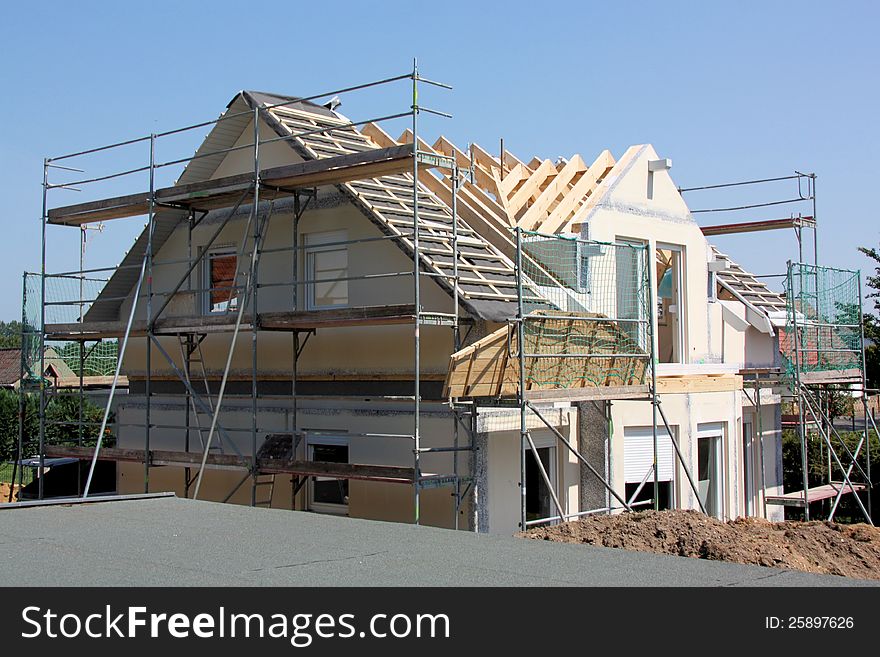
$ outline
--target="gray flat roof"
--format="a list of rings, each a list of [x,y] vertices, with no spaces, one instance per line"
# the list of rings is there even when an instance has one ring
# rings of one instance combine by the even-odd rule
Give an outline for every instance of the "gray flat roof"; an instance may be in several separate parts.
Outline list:
[[[315,585],[320,586],[595,586],[826,586],[871,584],[863,581],[781,570],[578,545],[563,544],[290,511],[247,507],[167,497],[62,505],[0,508],[0,541],[4,546],[0,560],[0,585],[123,586],[263,586]]]

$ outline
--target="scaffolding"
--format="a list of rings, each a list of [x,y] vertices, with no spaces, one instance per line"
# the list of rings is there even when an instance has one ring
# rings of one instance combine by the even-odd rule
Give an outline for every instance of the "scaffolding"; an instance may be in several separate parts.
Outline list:
[[[833,521],[843,495],[850,494],[867,522],[872,524],[871,496],[872,488],[870,443],[869,436],[871,428],[877,433],[877,428],[867,406],[861,280],[860,272],[788,261],[786,278],[786,327],[779,340],[784,362],[784,378],[791,390],[798,418],[796,424],[801,460],[803,490],[766,498],[768,503],[803,508],[806,521],[810,519],[810,503],[832,499],[828,519]],[[851,449],[835,427],[829,409],[829,394],[836,390],[859,394],[865,416],[864,427],[855,449]],[[823,454],[827,456],[827,482],[817,486],[810,483],[809,426],[814,428]],[[867,504],[863,503],[859,493],[865,493]]]
[[[643,400],[652,403],[654,463],[641,485],[653,474],[653,506],[659,509],[658,426],[662,421],[699,505],[704,510],[697,488],[661,406],[657,390],[656,271],[646,245],[598,242],[514,228],[507,236],[513,247],[507,254],[458,217],[458,187],[475,178],[474,154],[449,156],[424,146],[419,137],[420,114],[449,115],[419,104],[419,86],[451,87],[422,77],[415,62],[410,73],[302,98],[257,98],[242,91],[248,110],[230,110],[214,120],[44,160],[41,269],[38,275],[25,275],[25,325],[29,336],[22,362],[34,385],[21,387],[22,395],[39,394],[38,497],[44,498],[45,458],[71,457],[91,462],[81,496],[89,497],[98,460],[142,464],[144,492],[150,492],[150,467],[181,467],[186,495],[200,496],[204,473],[212,468],[244,471],[225,500],[250,481],[252,507],[260,504],[259,492],[280,474],[291,475],[292,500],[311,477],[396,483],[412,487],[413,522],[420,523],[422,490],[442,487],[451,489],[455,529],[463,506],[475,486],[473,465],[464,473],[459,456],[474,453],[478,411],[483,406],[519,411],[521,528],[634,505],[617,493],[600,467],[596,467],[546,418],[547,403],[604,402],[606,418],[613,399]],[[296,456],[308,433],[300,419],[300,357],[317,331],[335,327],[412,326],[411,393],[387,396],[410,407],[412,430],[406,433],[347,433],[352,437],[408,440],[412,455],[411,466],[329,462]],[[444,394],[452,424],[450,445],[425,446],[422,440],[423,378],[421,332],[424,326],[450,329],[454,362],[465,348],[471,319],[461,314],[462,305],[480,300],[491,306],[500,330],[501,383],[490,391],[474,386]],[[299,224],[305,212],[319,203],[319,187],[343,191],[382,228],[383,236],[323,243],[323,247],[392,242],[411,257],[411,269],[360,276],[321,278],[298,275],[307,245],[299,243]],[[144,215],[148,218],[145,231],[118,267],[47,272],[46,249],[49,226],[82,229],[89,224]],[[531,437],[530,420],[546,425],[555,438],[607,490],[607,507],[567,515],[556,495]],[[54,341],[74,342],[79,360],[79,433],[65,444],[47,442],[48,400],[58,394],[43,377],[47,346]],[[260,427],[259,338],[270,331],[291,334],[290,430]],[[307,287],[326,282],[376,281],[412,278],[412,303],[300,311]],[[315,112],[313,101],[398,82],[411,84],[412,103],[407,110],[362,121],[346,121],[331,112]],[[163,138],[228,123],[254,127],[250,142],[212,149],[207,140],[193,156],[160,162],[156,148]],[[50,171],[74,169],[75,158],[134,145],[149,147],[148,163],[120,172],[63,183],[50,182]],[[127,424],[114,414],[126,354],[137,340],[144,343],[143,423]],[[49,209],[48,196],[52,190],[76,188],[138,174],[148,176],[149,190]],[[99,422],[85,420],[83,378],[88,360],[111,342],[117,352]],[[250,172],[195,180],[183,176],[170,188],[157,185],[157,173],[170,166],[217,162],[235,151],[251,156]],[[243,343],[250,347],[249,387],[250,427],[227,426],[221,417],[230,400],[234,358]],[[198,271],[234,218],[245,224],[226,283],[199,283]],[[183,424],[164,424],[152,416],[158,382],[153,375],[155,357],[182,388]],[[553,497],[557,515],[528,520],[525,513],[527,447]],[[203,341],[216,333],[231,336],[218,386],[212,386],[202,351]],[[385,146],[355,128],[399,119],[411,122],[408,142]],[[292,243],[287,247],[267,247],[266,236],[274,212],[292,214]],[[426,277],[445,287],[452,297],[449,310],[426,309],[422,286]],[[265,150],[273,143],[290,143],[304,162],[264,167]],[[268,281],[260,262],[269,254],[290,257],[292,279]],[[155,257],[166,237],[183,225],[188,247],[184,258]],[[183,451],[158,450],[150,443],[155,429],[183,432]],[[114,434],[134,425],[143,431],[142,449],[108,444]],[[451,472],[424,472],[422,458],[431,453],[451,454]],[[290,290],[285,310],[265,309],[260,300],[272,288]],[[440,193],[429,169],[440,169],[451,182],[448,200]],[[193,230],[214,224],[207,242],[193,251]],[[156,273],[172,269],[174,284],[161,288]],[[223,310],[207,314],[196,306],[205,297]],[[278,136],[262,137],[259,125],[274,127]],[[178,341],[177,359],[168,347],[170,339]],[[235,437],[251,438],[246,450]],[[509,272],[491,261],[509,262]],[[19,458],[29,449],[22,441]]]
[[[705,511],[689,468],[663,410],[657,392],[654,323],[655,268],[650,265],[647,244],[601,242],[568,235],[538,233],[517,227],[514,231],[517,280],[517,312],[504,327],[452,355],[444,394],[469,400],[481,407],[491,406],[517,412],[520,447],[520,527],[526,529],[536,525],[569,520],[592,514],[634,509],[636,497],[653,475],[654,494],[647,503],[659,509],[658,429],[662,421],[675,451],[675,455],[700,507]],[[546,415],[557,404],[602,403],[606,426],[610,428],[610,403],[614,400],[648,401],[653,406],[653,464],[638,490],[627,500],[612,486],[603,464],[594,465]],[[556,492],[546,465],[542,462],[532,434],[536,426],[550,431],[554,442],[577,460],[586,475],[595,478],[606,491],[606,505],[598,508],[567,513]],[[528,518],[527,512],[527,464],[529,452],[556,512],[548,516]]]
[[[473,450],[474,409],[467,403],[452,405],[453,444],[444,448],[422,446],[420,421],[423,391],[420,326],[449,328],[456,348],[461,345],[461,326],[469,321],[459,313],[469,285],[486,282],[478,266],[461,273],[459,267],[471,264],[458,245],[474,241],[451,207],[451,216],[441,216],[437,203],[419,181],[420,172],[433,167],[448,167],[456,180],[468,175],[454,160],[408,146],[384,149],[369,147],[356,125],[409,118],[413,135],[418,135],[420,114],[449,115],[418,103],[420,84],[449,90],[450,86],[421,77],[415,62],[410,73],[310,96],[268,103],[250,99],[251,109],[177,129],[44,160],[41,269],[38,275],[25,275],[23,374],[22,397],[39,394],[38,491],[42,500],[46,457],[71,456],[92,461],[82,495],[88,497],[97,460],[143,463],[143,487],[149,492],[151,466],[172,465],[184,468],[186,492],[198,497],[203,473],[210,468],[241,468],[247,473],[226,499],[250,478],[252,506],[265,476],[287,473],[295,480],[294,496],[311,475],[401,483],[413,487],[414,523],[420,521],[420,492],[429,487],[452,487],[456,528],[470,478],[460,470],[460,454]],[[296,450],[304,434],[298,420],[297,362],[311,335],[327,327],[412,325],[412,393],[393,397],[410,400],[413,432],[405,434],[374,434],[411,441],[412,467],[333,463],[296,459]],[[404,245],[412,255],[412,269],[344,280],[412,279],[412,304],[299,312],[304,286],[321,282],[304,280],[296,274],[305,246],[298,243],[298,223],[323,186],[344,187],[362,197],[384,193],[402,208],[389,221],[389,234],[369,239],[340,241],[339,246],[385,240]],[[48,444],[48,399],[59,394],[44,378],[47,345],[55,341],[75,344],[80,358],[79,377],[98,365],[106,375],[106,359],[95,358],[112,341],[116,354],[110,383],[94,449],[83,446],[84,422],[80,421],[79,439],[73,444]],[[143,215],[148,218],[142,259],[111,268],[49,273],[46,264],[47,227],[59,225],[81,228],[95,222]],[[267,434],[258,424],[258,383],[257,358],[260,334],[267,331],[290,332],[294,345],[290,392],[294,427],[288,435]],[[249,203],[237,263],[248,262],[225,289],[202,289],[193,282],[209,248],[192,252],[192,231],[212,211],[225,213],[207,245],[213,244],[224,227]],[[142,449],[121,449],[104,443],[125,426],[112,415],[126,352],[135,340],[146,342],[144,445]],[[297,110],[314,101],[397,82],[410,83],[412,102],[408,110],[356,122],[342,121],[329,112],[317,117]],[[250,454],[240,452],[221,418],[239,335],[251,333],[252,360],[250,393],[252,414]],[[191,157],[159,162],[156,155],[159,141],[191,130],[252,121],[254,132],[251,142],[216,150],[201,148]],[[81,171],[71,165],[82,156],[112,151],[135,144],[149,146],[149,163],[123,171],[61,184],[49,181],[52,170]],[[156,174],[165,167],[210,161],[238,151],[252,154],[252,172],[159,188]],[[164,359],[185,389],[185,420],[182,426],[161,425],[151,419],[153,357]],[[136,174],[148,175],[149,191],[50,209],[47,198],[53,189],[71,189]],[[229,333],[231,340],[218,390],[211,390],[200,349],[208,334]],[[96,308],[119,299],[108,295],[108,280],[121,271],[134,280],[132,301],[125,320],[101,318]],[[186,259],[157,259],[153,246],[157,233],[178,222],[187,223],[189,250]],[[264,244],[269,221],[277,204],[292,201],[293,242],[288,248],[270,249]],[[227,312],[210,316],[174,311],[180,297],[204,294],[227,295]],[[286,142],[313,155],[300,164],[264,168],[262,151],[274,142]],[[260,275],[260,258],[269,253],[287,253],[293,262],[293,280],[266,282]],[[425,310],[421,289],[426,276],[451,290],[452,303],[449,311]],[[291,289],[291,312],[261,312],[259,293],[270,286]],[[158,428],[181,431],[185,437],[184,452],[153,450],[150,433]],[[452,473],[423,473],[421,459],[431,452],[451,452]],[[154,273],[165,266],[186,270],[170,290],[157,289]],[[449,250],[450,266],[427,267],[425,253]],[[261,122],[282,127],[278,136],[266,138],[260,135]],[[180,340],[180,363],[165,348],[170,336]],[[391,176],[396,188],[366,189],[373,182]],[[503,282],[490,282],[490,297],[504,297]],[[22,428],[19,458],[31,448]],[[77,390],[82,418],[83,385]],[[514,298],[514,284],[509,284],[507,299]],[[200,451],[190,451],[197,435]]]
[[[783,280],[785,325],[778,329],[778,345],[782,360],[780,367],[744,370],[740,373],[751,383],[752,395],[745,386],[743,393],[756,410],[761,476],[760,489],[765,518],[768,505],[802,508],[806,520],[810,520],[810,503],[830,500],[828,519],[833,521],[843,495],[851,494],[865,520],[871,524],[870,429],[877,433],[877,427],[867,407],[861,280],[860,272],[819,266],[816,209],[816,174],[796,171],[790,175],[679,189],[681,193],[770,185],[796,183],[796,194],[767,201],[724,207],[693,210],[694,214],[732,212],[792,204],[809,207],[809,215],[798,212],[781,219],[765,219],[701,226],[705,236],[727,235],[793,228],[798,246],[798,261],[788,261],[785,274],[764,276]],[[761,390],[775,387],[786,390],[782,397],[792,401],[794,419],[787,423],[796,430],[800,451],[801,489],[768,496],[764,468],[765,453]],[[858,396],[864,408],[865,424],[855,448],[851,450],[833,422],[829,399],[836,392]],[[809,451],[811,427],[821,449],[823,482],[810,482],[811,460]],[[804,228],[812,231],[812,263],[805,256]]]

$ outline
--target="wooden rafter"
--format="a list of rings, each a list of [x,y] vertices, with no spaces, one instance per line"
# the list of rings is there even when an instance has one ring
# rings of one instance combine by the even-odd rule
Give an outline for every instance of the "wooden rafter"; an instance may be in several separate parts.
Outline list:
[[[616,163],[608,150],[602,152],[569,192],[565,196],[561,202],[556,206],[540,227],[541,232],[550,233],[559,232],[565,228],[572,217],[573,213],[580,207],[581,202],[592,194],[598,185],[607,175]]]
[[[520,216],[529,203],[538,197],[546,186],[558,175],[556,168],[550,160],[544,160],[535,169],[531,176],[523,182],[513,194],[510,199],[509,207],[512,215],[512,225],[516,224],[516,217]]]
[[[556,175],[538,197],[521,215],[518,220],[518,225],[525,229],[530,230],[540,225],[547,216],[553,204],[561,197],[567,196],[571,192],[570,183],[588,171],[588,167],[579,155],[575,155],[566,163],[562,167]]]

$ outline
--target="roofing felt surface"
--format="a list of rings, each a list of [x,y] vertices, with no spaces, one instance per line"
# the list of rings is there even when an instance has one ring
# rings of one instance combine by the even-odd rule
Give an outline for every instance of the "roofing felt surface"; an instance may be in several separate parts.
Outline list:
[[[405,586],[579,586],[602,585],[625,586],[853,586],[870,582],[781,570],[578,545],[573,545],[307,513],[247,507],[166,497],[160,498],[18,508],[0,507],[0,536],[5,548],[0,559],[0,585],[216,586]]]

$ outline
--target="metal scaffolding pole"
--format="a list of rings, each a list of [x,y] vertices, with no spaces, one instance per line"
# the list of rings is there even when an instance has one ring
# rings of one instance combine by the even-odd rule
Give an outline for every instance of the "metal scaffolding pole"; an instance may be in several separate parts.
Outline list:
[[[291,405],[291,458],[296,458],[297,437],[299,433],[297,384],[300,343],[299,331],[292,331],[292,340]],[[292,239],[292,277],[294,281],[299,279],[299,225],[302,213],[300,196],[297,192],[294,196],[294,215]],[[298,310],[299,306],[298,292],[299,286],[293,284],[291,302],[293,311]],[[296,491],[292,476],[291,501],[291,510],[296,509]],[[306,445],[306,459],[308,454]]]
[[[420,333],[421,311],[420,272],[420,250],[419,202],[418,117],[419,113],[418,86],[419,77],[417,61],[414,57],[412,79],[412,114],[413,156],[413,264],[415,325],[414,330],[414,440],[413,454],[414,462],[414,523],[418,525],[420,521],[420,450],[421,446],[420,433],[420,374],[421,356]]]
[[[869,415],[867,401],[867,376],[865,346],[864,321],[864,314],[861,310],[863,301],[861,275],[856,276],[858,283],[859,315],[859,343],[861,351],[861,391],[864,415],[863,431],[864,429],[864,440],[866,444],[866,465],[867,469],[866,474],[868,495],[867,496],[867,510],[869,517],[873,517],[872,512],[872,493],[873,483],[871,479],[871,467],[870,438],[868,425],[869,419]],[[815,202],[815,192],[814,194],[814,204]]]
[[[147,254],[145,253],[142,263],[139,277],[135,289],[123,340],[120,346],[114,376],[101,424],[86,483],[82,497],[87,499],[90,489],[91,483],[98,458],[119,379],[122,365],[137,308],[137,301],[145,276],[147,261]],[[41,420],[41,434],[43,423]],[[147,454],[144,459],[149,459]]]
[[[259,329],[258,310],[258,296],[259,254],[262,229],[259,213],[260,189],[260,131],[259,127],[260,119],[258,103],[254,108],[253,122],[254,138],[253,161],[254,188],[253,211],[255,215],[253,226],[253,240],[254,256],[251,261],[250,283],[252,288],[251,298],[252,318],[251,326],[252,358],[251,404],[252,408],[251,439],[252,460],[251,471],[252,478],[251,493],[251,506],[256,506],[258,480],[257,459],[258,419],[258,333]],[[268,230],[268,221],[270,217],[266,216],[265,229]]]
[[[628,511],[632,510],[629,503],[625,500],[614,490],[612,486],[586,459],[579,451],[572,446],[558,430],[533,404],[526,402],[526,406],[543,422],[563,445],[603,484],[608,492]],[[530,436],[526,435],[532,445]],[[560,509],[560,515],[563,515]]]
[[[659,400],[657,390],[657,381],[656,370],[658,362],[657,321],[657,300],[658,284],[656,278],[656,245],[652,251],[650,240],[646,257],[646,264],[648,271],[648,301],[649,305],[648,320],[650,329],[651,373],[651,384],[650,391],[652,410],[652,439],[653,461],[653,510],[659,510],[659,482],[657,425]]]
[[[795,352],[794,383],[798,407],[798,434],[801,451],[804,517],[805,521],[809,521],[810,517],[808,494],[809,483],[808,468],[807,441],[805,431],[805,421],[804,406],[805,400],[803,387],[801,382],[800,343],[800,337],[798,332],[797,309],[792,307],[789,312],[791,313],[793,326],[792,337]],[[789,293],[793,290],[792,265],[790,259],[787,263],[787,282]]]
[[[45,412],[46,406],[45,369],[46,293],[46,273],[47,225],[48,217],[47,210],[48,178],[49,160],[44,158],[43,170],[41,232],[41,270],[40,321],[39,359],[39,409],[38,413],[39,425],[39,457],[38,480],[38,499],[42,500],[44,496],[45,450]]]
[[[526,531],[526,465],[525,458],[526,440],[528,436],[526,410],[524,338],[524,324],[525,320],[523,304],[522,236],[522,228],[518,225],[515,230],[516,251],[517,309],[516,323],[518,350],[517,356],[519,365],[518,380],[518,403],[520,408],[520,527],[522,531]]]
[[[249,300],[250,293],[256,285],[253,275],[255,270],[254,261],[259,258],[260,245],[258,240],[253,246],[247,281],[243,288],[239,298],[236,317],[218,394],[207,439],[204,448],[193,497],[197,499],[199,494],[204,475],[206,462],[212,443],[214,434],[217,428],[233,358],[242,322],[244,310]],[[259,223],[257,203],[254,203],[248,217],[248,221],[242,234],[242,246],[240,253],[244,254],[244,247],[247,242],[252,222]],[[252,477],[256,480],[256,448],[252,454]],[[252,488],[252,504],[255,496],[255,486]],[[258,194],[256,185],[254,191],[255,201]]]
[[[152,337],[153,331],[152,308],[153,286],[153,237],[155,226],[155,146],[156,138],[155,134],[151,134],[149,144],[149,198],[146,255],[146,269],[147,287],[146,310],[147,321],[146,336],[146,350],[145,361],[146,365],[145,388],[145,407],[144,462],[144,493],[149,493],[149,472],[150,466],[149,459],[151,436],[151,421]]]

